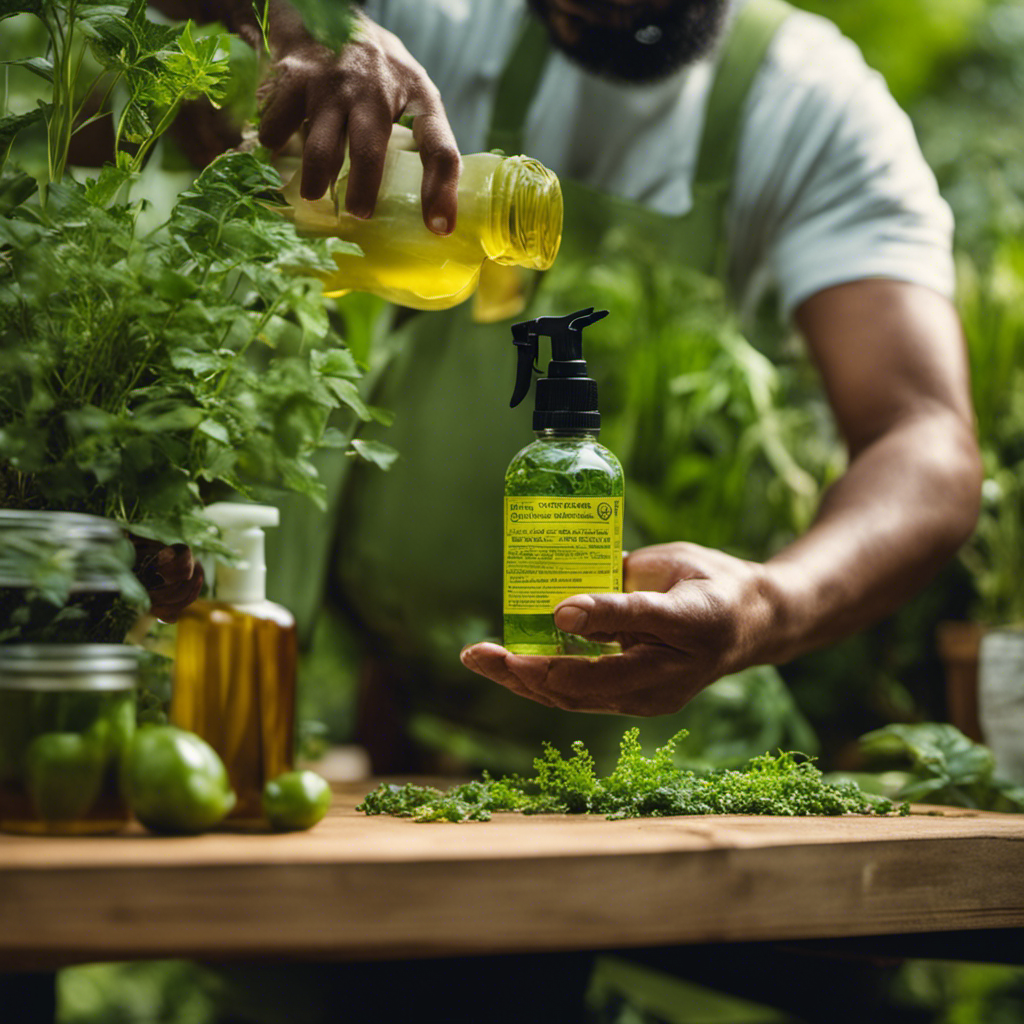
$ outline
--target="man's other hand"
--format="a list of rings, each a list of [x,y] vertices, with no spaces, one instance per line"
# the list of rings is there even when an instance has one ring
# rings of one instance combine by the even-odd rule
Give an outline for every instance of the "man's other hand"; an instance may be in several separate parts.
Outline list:
[[[618,640],[624,653],[598,658],[519,656],[494,643],[479,643],[462,650],[462,661],[468,668],[533,701],[566,710],[648,716],[674,713],[717,678],[751,664],[751,655],[776,615],[763,566],[682,541],[639,549],[626,557],[624,567],[626,594],[578,595],[561,602],[553,613],[558,628],[598,641]]]
[[[458,181],[461,168],[459,152],[437,88],[399,39],[360,14],[353,37],[338,54],[315,42],[305,32],[297,32],[273,46],[275,62],[272,77],[263,93],[259,142],[277,151],[305,125],[300,195],[309,201],[322,197],[340,172],[347,144],[351,161],[344,203],[349,214],[366,220],[374,212],[393,124],[404,114],[413,116],[413,133],[423,162],[422,205],[424,223],[432,231],[443,236],[455,229]]]
[[[195,559],[189,547],[185,544],[165,545],[158,541],[128,535],[135,548],[135,560],[133,571],[148,592],[151,602],[150,614],[165,622],[176,622],[186,607],[198,598],[204,582],[204,571],[201,563]]]

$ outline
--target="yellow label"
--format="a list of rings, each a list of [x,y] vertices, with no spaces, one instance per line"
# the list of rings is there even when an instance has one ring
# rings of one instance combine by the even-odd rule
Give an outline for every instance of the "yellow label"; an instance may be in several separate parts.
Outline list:
[[[504,614],[532,614],[549,613],[566,597],[584,593],[622,592],[622,531],[623,499],[619,497],[513,497],[505,496],[504,565]]]

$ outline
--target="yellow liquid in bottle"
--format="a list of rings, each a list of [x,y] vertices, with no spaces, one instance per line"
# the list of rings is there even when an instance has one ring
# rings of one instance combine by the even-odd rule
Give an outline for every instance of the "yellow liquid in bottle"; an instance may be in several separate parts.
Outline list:
[[[293,746],[297,647],[294,617],[285,609],[270,602],[241,606],[212,601],[198,601],[189,608],[178,622],[174,677],[170,715],[173,724],[198,734],[218,752],[225,764],[238,801],[227,822],[244,828],[263,824],[261,805],[264,782],[293,767]]]
[[[544,270],[552,265],[560,245],[562,225],[562,195],[556,176],[533,159],[481,153],[465,156],[459,185],[457,225],[451,234],[442,238],[425,228],[421,206],[422,165],[418,153],[392,148],[388,152],[374,216],[366,221],[351,216],[331,197],[312,202],[300,199],[298,172],[283,190],[299,233],[335,237],[358,243],[364,255],[335,253],[336,273],[323,275],[325,296],[339,296],[351,291],[367,291],[413,309],[444,309],[462,302],[475,291],[485,259],[502,265]],[[347,184],[347,165],[336,183],[335,195],[343,198]]]

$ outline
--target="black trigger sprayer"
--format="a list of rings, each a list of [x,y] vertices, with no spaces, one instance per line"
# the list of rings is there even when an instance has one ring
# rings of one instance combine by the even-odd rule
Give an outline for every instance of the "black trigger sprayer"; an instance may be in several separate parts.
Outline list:
[[[597,384],[588,374],[582,351],[583,329],[607,316],[608,310],[594,312],[593,306],[562,316],[544,316],[512,325],[513,342],[518,351],[516,381],[510,405],[514,407],[521,403],[528,393],[539,354],[539,337],[544,336],[551,338],[552,358],[548,365],[547,376],[538,378],[532,429],[600,429]]]

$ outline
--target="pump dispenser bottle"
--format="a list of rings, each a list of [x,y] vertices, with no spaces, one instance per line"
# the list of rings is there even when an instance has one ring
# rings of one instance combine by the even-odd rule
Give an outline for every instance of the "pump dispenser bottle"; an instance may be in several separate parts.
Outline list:
[[[477,153],[464,156],[458,190],[456,228],[447,236],[435,234],[424,225],[421,205],[422,165],[419,153],[401,148],[404,129],[396,127],[388,150],[374,215],[366,221],[346,213],[343,204],[348,174],[348,157],[329,197],[307,202],[299,195],[300,172],[295,173],[282,192],[289,206],[281,210],[294,221],[298,233],[339,238],[359,244],[363,255],[340,252],[332,254],[338,271],[321,274],[325,296],[339,296],[351,291],[368,291],[404,307],[441,310],[463,302],[476,290],[484,262],[546,271],[553,263],[561,242],[563,211],[561,188],[557,176],[537,161],[525,156],[504,157],[496,153]]]
[[[219,526],[224,544],[238,557],[234,564],[216,560],[213,600],[199,600],[189,607],[178,622],[170,718],[173,724],[197,733],[213,746],[224,762],[238,799],[227,823],[243,827],[262,825],[261,799],[264,782],[292,768],[297,644],[294,618],[288,610],[265,599],[264,528],[279,525],[279,509],[269,506],[222,502],[207,507],[206,516]]]
[[[533,426],[537,439],[514,456],[505,475],[504,576],[504,645],[516,654],[595,656],[621,652],[618,643],[598,643],[557,629],[552,611],[564,598],[583,593],[622,592],[622,538],[624,478],[618,459],[597,441],[601,424],[596,381],[588,377],[582,350],[582,329],[608,315],[591,307],[562,317],[542,317],[512,326],[514,344],[518,348],[517,380],[510,406],[516,407],[528,394],[541,336],[551,337],[552,357],[546,376],[537,381]]]

